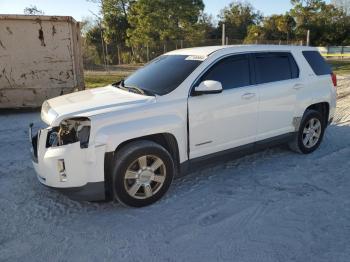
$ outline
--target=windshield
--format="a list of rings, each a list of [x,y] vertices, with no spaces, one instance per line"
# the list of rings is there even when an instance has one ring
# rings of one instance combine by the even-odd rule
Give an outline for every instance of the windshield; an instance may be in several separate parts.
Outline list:
[[[193,71],[203,60],[203,57],[198,57],[183,55],[164,55],[155,59],[144,67],[138,70],[133,74],[126,79],[123,84],[127,87],[133,87],[144,90],[145,92],[151,93],[159,95],[164,95],[169,93],[178,87]]]

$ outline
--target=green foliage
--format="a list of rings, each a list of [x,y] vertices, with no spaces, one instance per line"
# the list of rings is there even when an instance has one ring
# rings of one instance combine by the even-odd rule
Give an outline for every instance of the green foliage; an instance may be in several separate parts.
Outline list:
[[[331,4],[327,4],[321,0],[292,0],[293,8],[290,12],[291,16],[296,20],[296,27],[295,34],[298,39],[305,39],[307,30],[310,30],[311,34],[310,41],[312,45],[340,45],[345,44],[350,40],[348,40],[350,33],[350,19],[343,10],[337,8]]]
[[[288,41],[293,37],[296,24],[292,16],[291,17],[288,13],[284,15],[273,15],[269,17],[264,18],[261,25],[254,25],[249,27],[248,33],[245,39],[245,43],[251,43],[257,41],[261,41],[266,39],[273,40],[279,40]]]
[[[225,23],[226,30],[226,34],[229,38],[236,39],[244,39],[248,33],[248,29],[252,26],[257,25],[261,22],[262,18],[262,14],[254,9],[252,5],[246,2],[232,2],[230,5],[222,10],[220,15],[219,28],[221,28],[222,24]]]
[[[172,40],[196,40],[203,33],[204,29],[198,21],[200,16],[204,8],[203,0],[139,0],[131,6],[129,17],[130,27],[127,31],[129,45],[135,47],[142,45],[154,46],[156,43],[169,41]]]
[[[102,38],[101,37],[101,31],[99,25],[95,25],[92,27],[86,32],[84,41],[83,42],[83,49],[85,54],[83,55],[87,56],[85,58],[86,60],[88,55],[89,56],[88,60],[90,61],[88,62],[94,62],[98,64],[103,62],[103,50],[101,42]]]
[[[343,0],[336,1],[337,7],[322,0],[290,0],[294,7],[284,15],[272,15],[268,17],[264,17],[247,2],[234,1],[221,11],[218,22],[214,23],[213,18],[203,12],[204,8],[203,0],[89,0],[100,4],[100,15],[95,23],[89,23],[85,26],[83,31],[86,42],[84,50],[87,54],[87,59],[89,63],[94,61],[104,63],[103,41],[107,52],[107,60],[110,64],[137,62],[145,62],[167,51],[179,48],[203,45],[220,44],[222,23],[225,23],[226,35],[232,44],[234,39],[238,39],[237,44],[244,39],[244,43],[264,43],[272,41],[294,43],[302,41],[306,42],[307,29],[311,32],[311,45],[350,45],[350,16],[346,14],[347,5],[338,3]]]
[[[104,39],[108,45],[109,44],[114,43],[118,45],[124,45],[127,38],[127,30],[129,27],[128,17],[128,13],[130,6],[135,2],[132,0],[102,0],[101,10],[103,17],[103,25],[105,30]]]

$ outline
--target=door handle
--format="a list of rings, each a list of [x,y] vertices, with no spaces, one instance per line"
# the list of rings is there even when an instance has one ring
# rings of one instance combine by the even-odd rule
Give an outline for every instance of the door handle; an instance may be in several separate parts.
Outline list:
[[[298,90],[304,87],[303,84],[295,84],[293,87],[293,89]]]
[[[254,93],[246,93],[242,95],[242,99],[248,100],[253,98],[257,95]]]

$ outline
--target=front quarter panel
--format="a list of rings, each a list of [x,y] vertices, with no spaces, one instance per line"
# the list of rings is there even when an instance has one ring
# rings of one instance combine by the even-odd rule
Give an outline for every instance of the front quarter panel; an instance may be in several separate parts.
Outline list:
[[[112,152],[116,150],[120,144],[130,140],[156,134],[167,133],[173,135],[177,140],[180,158],[180,162],[187,160],[187,130],[186,99],[183,100],[158,102],[144,109],[140,108],[130,112],[118,113],[113,115],[109,114],[102,116],[95,116],[93,120],[91,139],[95,145],[106,145],[106,152]]]

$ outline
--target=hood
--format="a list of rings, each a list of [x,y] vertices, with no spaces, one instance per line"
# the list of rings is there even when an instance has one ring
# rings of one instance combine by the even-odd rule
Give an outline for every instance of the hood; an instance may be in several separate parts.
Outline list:
[[[89,116],[132,107],[140,106],[155,101],[155,97],[141,95],[130,92],[111,86],[81,91],[57,97],[44,102],[42,109],[42,117],[43,121],[50,125],[58,120],[72,116]]]

